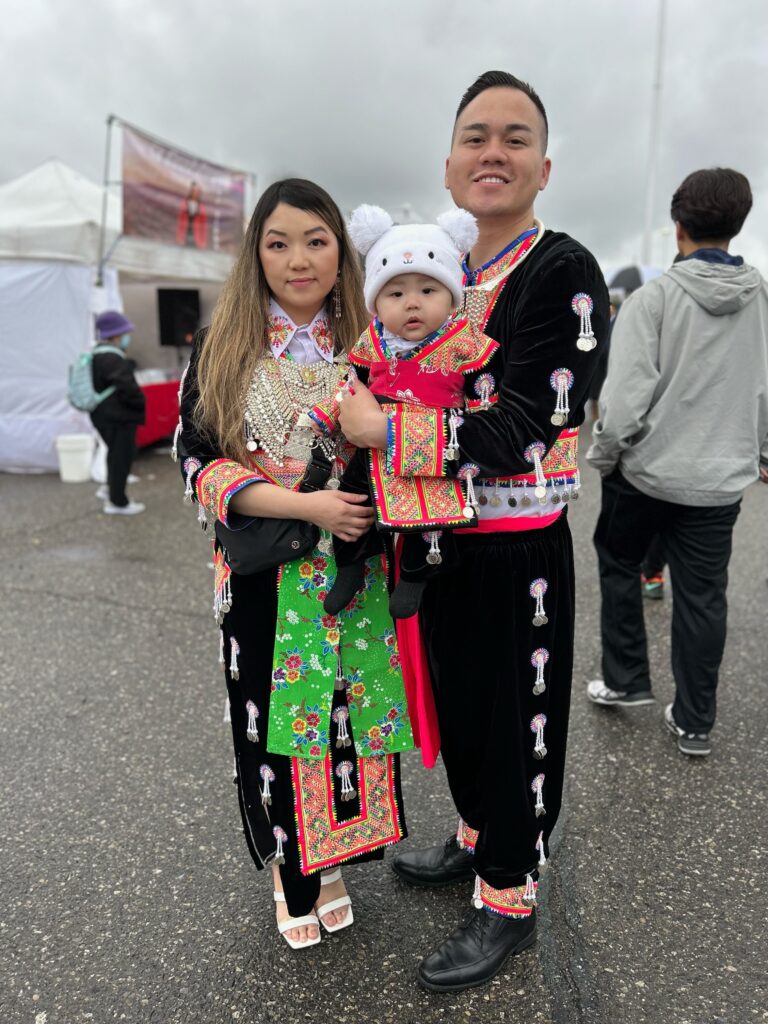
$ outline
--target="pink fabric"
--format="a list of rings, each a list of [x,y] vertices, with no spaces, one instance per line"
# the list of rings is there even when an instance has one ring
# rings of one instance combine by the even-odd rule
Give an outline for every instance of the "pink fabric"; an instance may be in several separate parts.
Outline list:
[[[440,749],[440,734],[427,658],[420,630],[419,618],[418,613],[410,618],[395,620],[396,632],[409,714],[415,743],[421,750],[423,764],[427,768],[434,768]],[[399,580],[400,549],[397,545],[395,561],[395,580]]]
[[[478,532],[484,533],[511,532],[540,529],[550,525],[560,516],[561,510],[547,515],[528,517],[523,516],[515,517],[504,517],[492,519],[479,519],[477,526],[472,528],[462,528],[454,530],[454,534],[472,534]]]
[[[425,373],[423,364],[415,360],[398,360],[393,366],[388,362],[375,362],[371,364],[368,386],[372,393],[378,396],[435,408],[450,408],[463,405],[463,375],[457,371],[448,371],[440,373]]]

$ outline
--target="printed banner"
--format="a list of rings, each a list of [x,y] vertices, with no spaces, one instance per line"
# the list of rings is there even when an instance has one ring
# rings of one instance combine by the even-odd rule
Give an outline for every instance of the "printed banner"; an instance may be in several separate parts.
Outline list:
[[[236,255],[242,240],[244,228],[245,174],[216,165],[156,140],[127,125],[123,125],[123,233],[168,244]]]

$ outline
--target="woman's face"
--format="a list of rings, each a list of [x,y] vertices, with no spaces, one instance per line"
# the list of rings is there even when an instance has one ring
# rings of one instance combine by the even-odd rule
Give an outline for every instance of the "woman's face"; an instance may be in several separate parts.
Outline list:
[[[259,256],[270,291],[277,302],[294,322],[299,326],[310,322],[323,305],[336,280],[339,267],[339,247],[336,237],[325,222],[317,214],[280,203],[264,224],[259,245]]]

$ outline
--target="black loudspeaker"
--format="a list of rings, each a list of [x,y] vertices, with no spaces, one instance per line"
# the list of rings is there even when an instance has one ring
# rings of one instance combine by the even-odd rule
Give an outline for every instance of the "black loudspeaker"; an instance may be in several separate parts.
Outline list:
[[[200,298],[198,289],[163,289],[157,289],[160,343],[164,346],[182,347],[191,345],[194,336],[200,325]]]

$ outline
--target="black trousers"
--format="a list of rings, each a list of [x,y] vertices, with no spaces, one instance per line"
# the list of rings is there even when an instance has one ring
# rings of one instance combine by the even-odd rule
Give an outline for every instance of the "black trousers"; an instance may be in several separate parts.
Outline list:
[[[652,538],[658,533],[668,561],[673,589],[671,655],[676,691],[673,713],[677,725],[689,732],[709,732],[715,721],[718,674],[725,646],[727,613],[727,569],[731,553],[733,528],[740,510],[740,501],[726,506],[686,506],[648,497],[628,482],[618,469],[602,480],[602,505],[593,540],[598,554],[601,591],[601,629],[603,656],[603,677],[607,686],[618,691],[637,692],[651,689],[640,579],[640,569]]]
[[[666,560],[663,544],[660,537],[657,534],[652,540],[646,552],[642,566],[642,574],[648,578],[662,576]]]
[[[553,525],[542,529],[503,533],[473,533],[455,537],[459,564],[427,585],[419,616],[427,647],[440,730],[441,751],[453,800],[463,820],[479,832],[473,867],[484,881],[498,890],[524,884],[526,873],[537,877],[539,835],[546,844],[557,819],[562,797],[572,675],[574,626],[574,580],[572,543],[565,511]],[[536,599],[531,592],[543,583],[545,622],[535,626]],[[536,721],[543,722],[544,753],[536,750]],[[537,686],[537,656],[543,660],[543,687]],[[537,779],[544,804],[537,809]]]
[[[126,492],[126,483],[136,451],[135,441],[137,426],[133,423],[122,423],[99,416],[97,408],[91,415],[92,422],[107,446],[107,477],[110,503],[124,508],[129,502]]]

